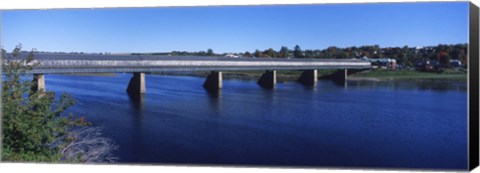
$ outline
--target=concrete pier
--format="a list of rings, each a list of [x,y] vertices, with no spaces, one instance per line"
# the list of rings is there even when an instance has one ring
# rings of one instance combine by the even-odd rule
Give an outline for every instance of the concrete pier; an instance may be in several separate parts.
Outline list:
[[[317,70],[305,70],[298,79],[297,81],[303,84],[303,85],[310,86],[315,86],[318,79],[318,75]]]
[[[341,69],[339,70],[338,70],[331,74],[322,76],[319,78],[324,79],[328,79],[338,83],[342,83],[346,81],[347,79],[348,73],[347,69]]]
[[[35,92],[39,91],[44,92],[45,90],[45,79],[44,74],[35,74],[33,75],[33,79],[32,83],[33,83],[31,90]]]
[[[342,70],[338,70],[332,74],[331,78],[336,84],[340,86],[344,86],[346,85],[346,81],[348,77],[348,70],[346,69],[340,69]]]
[[[135,94],[133,95],[139,94],[143,94],[146,92],[145,81],[145,73],[144,73],[137,72],[133,73],[133,76],[130,81],[128,86],[127,91],[130,94]]]
[[[222,72],[218,71],[212,71],[209,75],[204,83],[203,87],[208,90],[214,91],[222,88],[223,87],[222,80]]]
[[[258,81],[257,83],[264,88],[269,89],[273,89],[275,87],[276,83],[276,71],[274,70],[267,70],[261,77]]]

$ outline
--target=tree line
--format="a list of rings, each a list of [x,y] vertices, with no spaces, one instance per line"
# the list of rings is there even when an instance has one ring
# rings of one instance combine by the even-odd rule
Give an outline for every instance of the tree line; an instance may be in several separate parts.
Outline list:
[[[298,44],[291,49],[286,46],[282,46],[277,50],[270,48],[263,50],[248,51],[236,53],[215,53],[213,49],[208,49],[205,51],[195,51],[191,52],[185,51],[177,51],[153,53],[131,53],[131,55],[157,55],[180,56],[225,56],[229,54],[247,58],[305,58],[328,59],[342,59],[361,58],[366,57],[371,59],[382,58],[391,58],[397,60],[397,63],[405,66],[414,66],[420,62],[424,62],[428,60],[435,60],[444,65],[447,65],[451,59],[459,59],[463,64],[467,65],[467,43],[461,44],[440,44],[435,46],[417,47],[411,47],[407,46],[399,47],[381,47],[378,45],[356,46],[341,48],[335,46],[331,46],[325,49],[302,49]],[[83,54],[83,52],[79,53],[73,51],[72,54]]]
[[[396,60],[398,64],[406,66],[413,66],[417,63],[429,60],[435,60],[442,64],[448,64],[451,59],[459,59],[463,64],[467,64],[467,49],[468,45],[466,44],[440,44],[435,46],[417,47],[410,47],[406,46],[400,47],[381,47],[377,45],[361,46],[357,47],[355,46],[343,48],[332,46],[325,49],[302,49],[298,44],[291,49],[286,46],[282,46],[277,50],[270,48],[263,50],[248,51],[236,53],[230,53],[216,54],[211,48],[206,51],[190,52],[184,51],[174,51],[166,53],[149,53],[152,55],[188,56],[224,56],[228,54],[231,54],[247,58],[304,58],[327,59],[342,59],[361,58],[366,57],[370,59],[383,58],[391,58]]]

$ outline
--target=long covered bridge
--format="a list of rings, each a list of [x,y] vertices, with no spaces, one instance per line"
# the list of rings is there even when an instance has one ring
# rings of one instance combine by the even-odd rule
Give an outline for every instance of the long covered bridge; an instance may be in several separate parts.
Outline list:
[[[211,71],[204,84],[205,89],[214,90],[222,88],[222,71],[243,71],[260,70],[265,72],[259,80],[258,84],[266,88],[273,88],[276,83],[276,70],[304,70],[298,81],[307,85],[315,85],[318,78],[317,73],[317,69],[338,69],[336,76],[345,80],[348,74],[346,70],[351,69],[355,70],[364,69],[370,69],[371,65],[369,61],[354,59],[302,59],[294,58],[290,59],[282,58],[238,58],[216,57],[192,56],[165,56],[143,55],[102,55],[80,54],[54,54],[36,53],[32,64],[36,64],[32,70],[27,72],[34,74],[34,82],[36,82],[37,90],[45,90],[44,74],[67,73],[134,73],[128,85],[127,92],[134,94],[146,93],[145,82],[145,73],[156,72],[189,71]],[[22,54],[21,57],[25,58],[27,55]]]

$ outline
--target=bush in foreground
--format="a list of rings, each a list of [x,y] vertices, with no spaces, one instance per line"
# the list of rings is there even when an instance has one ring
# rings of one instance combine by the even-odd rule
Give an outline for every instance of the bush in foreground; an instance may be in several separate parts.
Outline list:
[[[20,54],[21,47],[17,46],[13,51],[10,57],[5,58],[5,62],[2,62],[3,71],[2,96],[2,110],[3,117],[2,132],[2,160],[5,161],[62,162],[107,162],[116,160],[110,153],[115,147],[110,140],[100,137],[99,129],[88,127],[89,123],[83,117],[79,118],[74,118],[72,114],[65,115],[65,110],[74,105],[75,101],[70,95],[63,93],[57,98],[55,92],[31,91],[35,84],[28,80],[26,72],[35,66],[34,55],[31,51],[26,58],[20,58]]]

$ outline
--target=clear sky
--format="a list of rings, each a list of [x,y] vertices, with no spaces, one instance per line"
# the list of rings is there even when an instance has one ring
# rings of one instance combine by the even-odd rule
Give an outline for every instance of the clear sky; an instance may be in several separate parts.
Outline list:
[[[303,49],[323,49],[330,46],[345,47],[377,44],[382,47],[403,46],[422,46],[464,43],[468,43],[468,2],[453,2],[431,3],[389,3],[367,4],[341,4],[270,6],[188,7],[93,9],[41,10],[26,10],[2,11],[2,46],[9,52],[21,42],[25,51],[34,48],[40,51],[89,52],[110,52],[114,53],[137,52],[169,52],[174,50],[189,51],[205,51],[211,47],[216,53],[262,50],[270,48],[277,50],[283,45],[291,49],[297,44]]]

